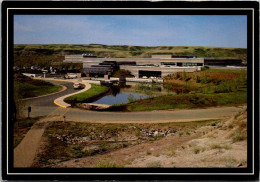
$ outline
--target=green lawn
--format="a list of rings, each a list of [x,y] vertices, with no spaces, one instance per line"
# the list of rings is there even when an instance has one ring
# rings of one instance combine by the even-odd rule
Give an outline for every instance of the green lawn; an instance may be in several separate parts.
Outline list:
[[[90,89],[86,91],[69,97],[65,98],[64,102],[71,102],[76,99],[77,102],[82,102],[94,97],[95,96],[101,95],[102,94],[108,91],[109,89],[108,87],[102,86],[91,84],[91,88]]]
[[[144,99],[129,103],[125,104],[118,105],[113,106],[113,110],[117,110],[117,106],[119,111],[123,107],[130,111],[136,111],[159,110],[176,109],[191,108],[199,108],[217,106],[232,105],[243,104],[247,103],[247,92],[246,92],[241,91],[241,92],[222,93],[214,94],[191,94],[169,95],[165,95],[152,98]]]
[[[39,82],[43,85],[35,85],[28,83],[24,83],[16,81],[14,81],[14,92],[15,96],[16,96],[21,99],[33,97],[44,95],[55,92],[57,92],[62,89],[62,87],[58,85],[48,84],[42,84],[43,82],[41,81]],[[39,81],[37,80],[36,80],[34,81]]]
[[[202,72],[206,72],[215,73],[220,73],[218,72],[223,73],[234,73],[243,74],[247,72],[246,70],[235,70],[221,69],[202,69],[201,73]]]

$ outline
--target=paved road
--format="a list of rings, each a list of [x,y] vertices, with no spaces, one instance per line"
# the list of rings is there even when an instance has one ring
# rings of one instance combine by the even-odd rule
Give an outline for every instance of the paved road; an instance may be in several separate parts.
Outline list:
[[[51,95],[43,97],[36,98],[24,101],[25,106],[24,115],[27,116],[27,110],[28,106],[31,106],[32,108],[31,116],[45,116],[49,114],[54,111],[54,110],[59,108],[58,106],[54,104],[54,100],[59,97],[72,93],[79,91],[73,88],[73,83],[69,82],[55,81],[51,81],[49,80],[47,81],[55,84],[59,84],[67,87],[67,89],[65,91]]]
[[[103,112],[87,111],[75,109],[69,109],[66,113],[66,117],[67,121],[89,122],[104,123],[143,123],[147,122],[152,123],[161,122],[159,123],[168,122],[183,122],[200,120],[219,119],[217,118],[229,117],[241,110],[244,107],[239,106],[237,107],[221,107],[217,108],[195,109],[185,109],[181,110],[163,111],[157,111],[135,112]]]

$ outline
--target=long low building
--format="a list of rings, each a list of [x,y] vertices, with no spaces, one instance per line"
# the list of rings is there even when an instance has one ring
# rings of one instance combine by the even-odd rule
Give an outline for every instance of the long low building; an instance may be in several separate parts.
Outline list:
[[[83,63],[83,72],[88,73],[95,74],[95,70],[98,70],[97,77],[101,73],[107,74],[107,68],[102,69],[102,65],[106,65],[110,63],[117,64],[118,68],[127,70],[131,72],[135,77],[144,77],[144,76],[148,77],[152,76],[157,77],[162,77],[172,73],[181,72],[185,70],[187,72],[199,71],[201,67],[210,65],[227,66],[237,66],[242,64],[242,60],[236,59],[218,59],[202,58],[198,58],[195,56],[183,56],[161,55],[154,55],[150,58],[99,58],[93,55],[88,56],[89,55],[85,54],[81,55],[66,55],[64,62],[79,63]],[[94,65],[100,65],[98,69]],[[111,73],[111,70],[108,72]]]

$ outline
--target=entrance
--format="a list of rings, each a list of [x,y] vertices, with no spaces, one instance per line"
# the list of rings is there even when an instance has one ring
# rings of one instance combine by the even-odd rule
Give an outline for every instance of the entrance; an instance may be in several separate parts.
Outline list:
[[[145,76],[148,78],[151,77],[161,77],[161,71],[149,71],[139,70],[139,78],[141,78]]]
[[[178,61],[177,66],[183,66],[183,63],[179,63]]]

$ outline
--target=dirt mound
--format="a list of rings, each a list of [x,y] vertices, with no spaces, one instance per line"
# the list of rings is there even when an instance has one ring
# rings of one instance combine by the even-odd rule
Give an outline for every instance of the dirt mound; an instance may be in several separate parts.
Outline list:
[[[216,122],[214,122],[206,126],[199,128],[196,132],[200,134],[200,137],[191,140],[187,142],[182,143],[181,145],[174,148],[164,149],[167,151],[168,149],[168,154],[163,154],[159,157],[149,156],[145,156],[141,158],[136,159],[129,165],[126,167],[146,167],[150,166],[161,167],[247,167],[247,143],[246,139],[247,133],[247,111],[243,110],[228,120]]]

